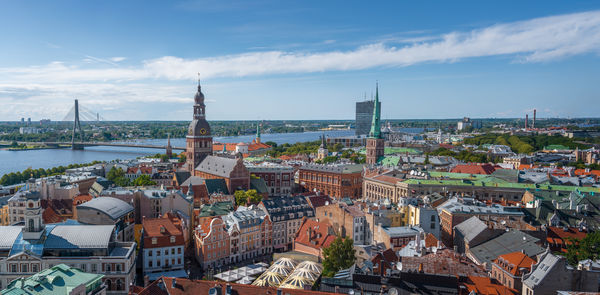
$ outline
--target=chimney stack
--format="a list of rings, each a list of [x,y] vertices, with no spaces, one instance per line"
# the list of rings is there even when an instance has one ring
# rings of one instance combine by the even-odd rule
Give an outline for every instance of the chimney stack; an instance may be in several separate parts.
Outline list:
[[[525,123],[525,128],[527,131],[528,127],[528,114],[526,114]]]
[[[532,128],[535,129],[536,115],[536,109],[534,109],[533,112],[533,117]]]

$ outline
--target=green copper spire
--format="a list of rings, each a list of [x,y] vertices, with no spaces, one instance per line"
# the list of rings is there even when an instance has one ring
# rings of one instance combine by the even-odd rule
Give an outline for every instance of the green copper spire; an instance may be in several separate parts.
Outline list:
[[[381,138],[380,116],[380,111],[378,93],[378,82],[376,85],[376,92],[374,104],[373,109],[373,114],[371,128],[369,135],[370,138]]]

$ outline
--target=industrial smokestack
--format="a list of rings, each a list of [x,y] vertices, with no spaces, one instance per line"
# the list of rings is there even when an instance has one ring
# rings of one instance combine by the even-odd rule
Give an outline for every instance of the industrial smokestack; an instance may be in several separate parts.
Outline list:
[[[536,109],[534,109],[533,112],[533,117],[532,128],[535,129],[536,115]]]
[[[528,127],[528,114],[526,114],[525,123],[525,128],[527,131]]]

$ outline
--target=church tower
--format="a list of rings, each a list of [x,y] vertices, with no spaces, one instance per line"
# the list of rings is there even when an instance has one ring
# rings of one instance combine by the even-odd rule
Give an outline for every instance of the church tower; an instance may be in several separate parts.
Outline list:
[[[369,135],[366,141],[366,150],[367,154],[366,157],[366,161],[367,165],[376,165],[379,158],[384,156],[384,140],[381,133],[380,116],[380,109],[378,93],[378,84],[376,84],[376,92],[373,110],[373,114],[371,128]]]
[[[321,160],[328,156],[329,153],[328,152],[327,146],[325,138],[325,137],[324,133],[321,138],[321,144],[318,150],[317,160]]]
[[[41,206],[39,193],[35,192],[27,192],[25,203],[26,207],[25,214],[25,224],[22,230],[22,235],[23,239],[28,240],[39,240],[43,233],[45,227],[42,220],[42,214],[43,210]]]
[[[191,174],[194,175],[194,170],[207,156],[212,154],[212,139],[210,126],[206,120],[205,113],[204,95],[201,90],[200,79],[198,79],[198,89],[194,99],[195,103],[193,109],[194,109],[193,120],[190,124],[188,130],[188,134],[186,137],[186,155],[187,159],[186,163]]]

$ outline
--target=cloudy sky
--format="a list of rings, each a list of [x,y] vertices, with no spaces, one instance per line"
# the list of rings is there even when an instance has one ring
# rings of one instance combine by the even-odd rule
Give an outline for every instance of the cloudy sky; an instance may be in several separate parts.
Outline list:
[[[540,117],[598,117],[600,106],[600,1],[412,1],[375,2],[371,1],[219,1],[0,1],[0,121],[22,118],[62,120],[76,97],[84,107],[97,111],[106,120],[190,120],[198,72],[207,101],[208,120],[305,119],[350,119],[354,117],[354,103],[370,97],[379,80],[383,119],[405,118],[520,117],[536,108]]]

